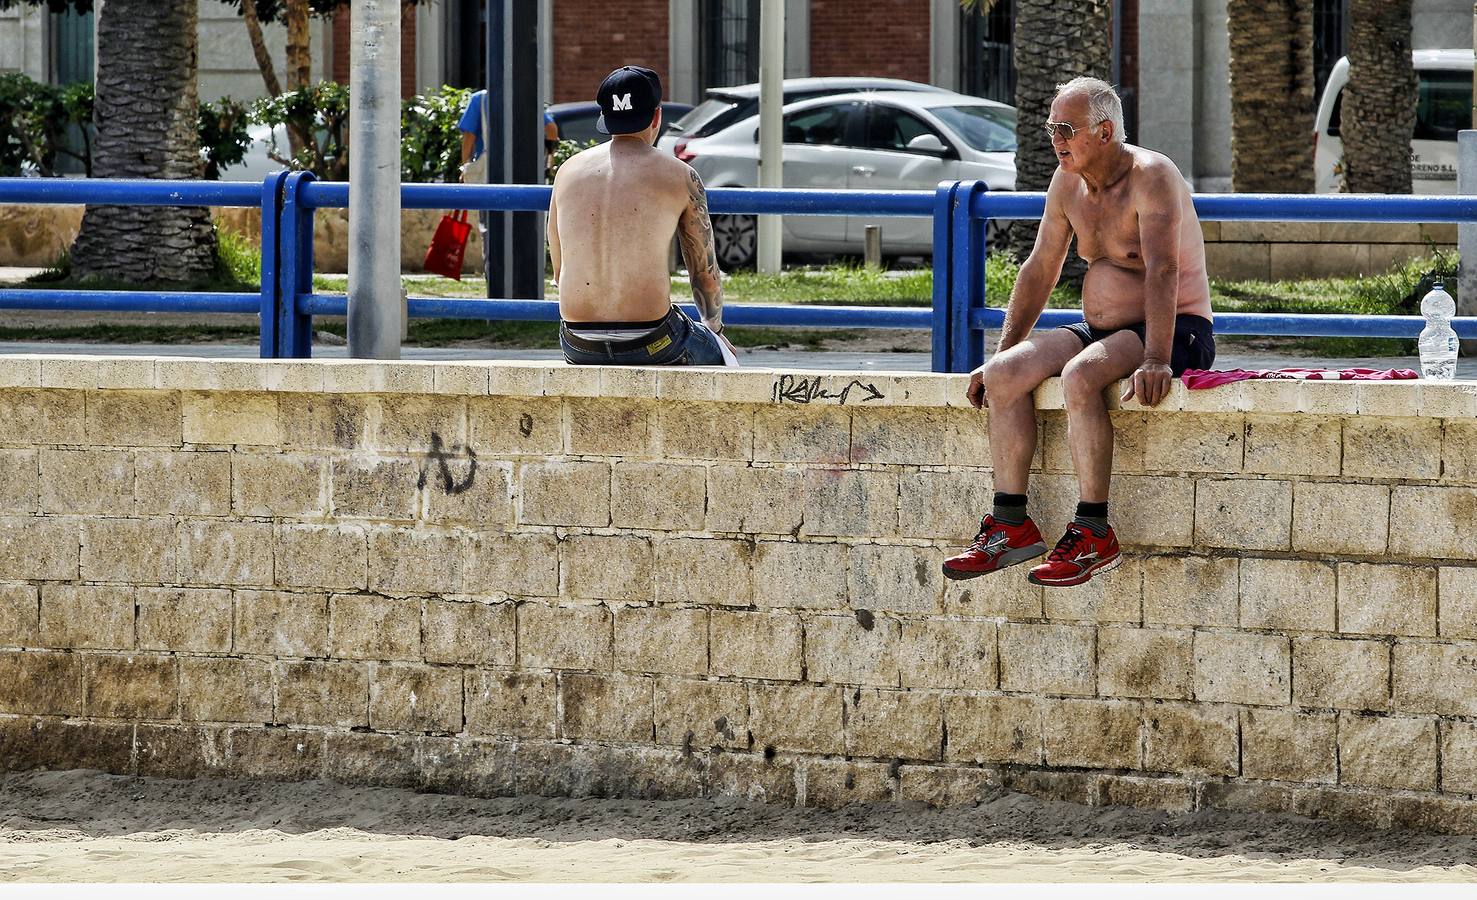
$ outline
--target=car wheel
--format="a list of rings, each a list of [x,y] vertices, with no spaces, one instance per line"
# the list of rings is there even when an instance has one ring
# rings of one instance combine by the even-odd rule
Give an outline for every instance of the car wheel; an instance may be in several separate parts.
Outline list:
[[[726,270],[753,267],[757,248],[757,217],[750,215],[711,215],[716,254],[720,267]]]

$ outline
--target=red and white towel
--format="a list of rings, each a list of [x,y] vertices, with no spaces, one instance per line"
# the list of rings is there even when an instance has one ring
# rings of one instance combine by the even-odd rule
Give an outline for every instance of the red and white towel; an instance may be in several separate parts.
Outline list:
[[[1192,390],[1206,389],[1234,382],[1252,379],[1351,381],[1383,381],[1419,379],[1419,373],[1409,369],[1389,369],[1351,368],[1338,370],[1301,368],[1284,368],[1268,370],[1254,370],[1238,369],[1221,371],[1188,369],[1183,372],[1181,378],[1186,388]]]

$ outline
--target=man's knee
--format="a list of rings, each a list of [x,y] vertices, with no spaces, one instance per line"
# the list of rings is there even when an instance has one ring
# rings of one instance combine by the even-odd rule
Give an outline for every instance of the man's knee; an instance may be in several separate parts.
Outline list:
[[[987,395],[1001,400],[1025,395],[1033,391],[1044,379],[1036,378],[1026,360],[1019,354],[1013,354],[1008,351],[994,355],[986,365],[983,375],[983,379]]]
[[[1106,379],[1100,367],[1079,358],[1071,361],[1063,370],[1061,377],[1063,396],[1067,403],[1073,405],[1102,400],[1104,390],[1113,379]]]

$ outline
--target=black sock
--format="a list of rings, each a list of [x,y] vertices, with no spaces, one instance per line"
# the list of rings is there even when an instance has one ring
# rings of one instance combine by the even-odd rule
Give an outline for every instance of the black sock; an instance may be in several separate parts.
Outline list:
[[[1012,494],[998,491],[994,494],[993,509],[992,514],[995,520],[1003,524],[1015,526],[1024,523],[1027,517],[1026,511],[1027,499],[1026,494]]]
[[[1105,501],[1096,503],[1083,501],[1079,501],[1074,519],[1076,523],[1082,525],[1092,531],[1096,536],[1101,537],[1107,534],[1108,530],[1107,513],[1109,504]]]

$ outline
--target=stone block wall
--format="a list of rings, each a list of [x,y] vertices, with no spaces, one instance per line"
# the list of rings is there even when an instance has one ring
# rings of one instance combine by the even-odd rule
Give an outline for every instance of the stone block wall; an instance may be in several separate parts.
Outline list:
[[[970,539],[991,494],[986,416],[962,404],[963,377],[576,368],[533,364],[306,362],[41,357],[9,360],[0,373],[0,770],[80,766],[121,773],[321,778],[477,794],[746,798],[825,806],[890,799],[962,804],[1005,788],[1091,803],[1274,810],[1459,831],[1477,830],[1477,393],[1477,385],[1254,382],[1188,394],[1179,385],[1160,409],[1118,408],[1113,513],[1126,553],[1121,568],[1080,588],[1042,590],[1017,570],[958,584],[941,579],[939,562]],[[1052,538],[1076,501],[1058,384],[1038,392],[1043,412],[1031,510]]]

